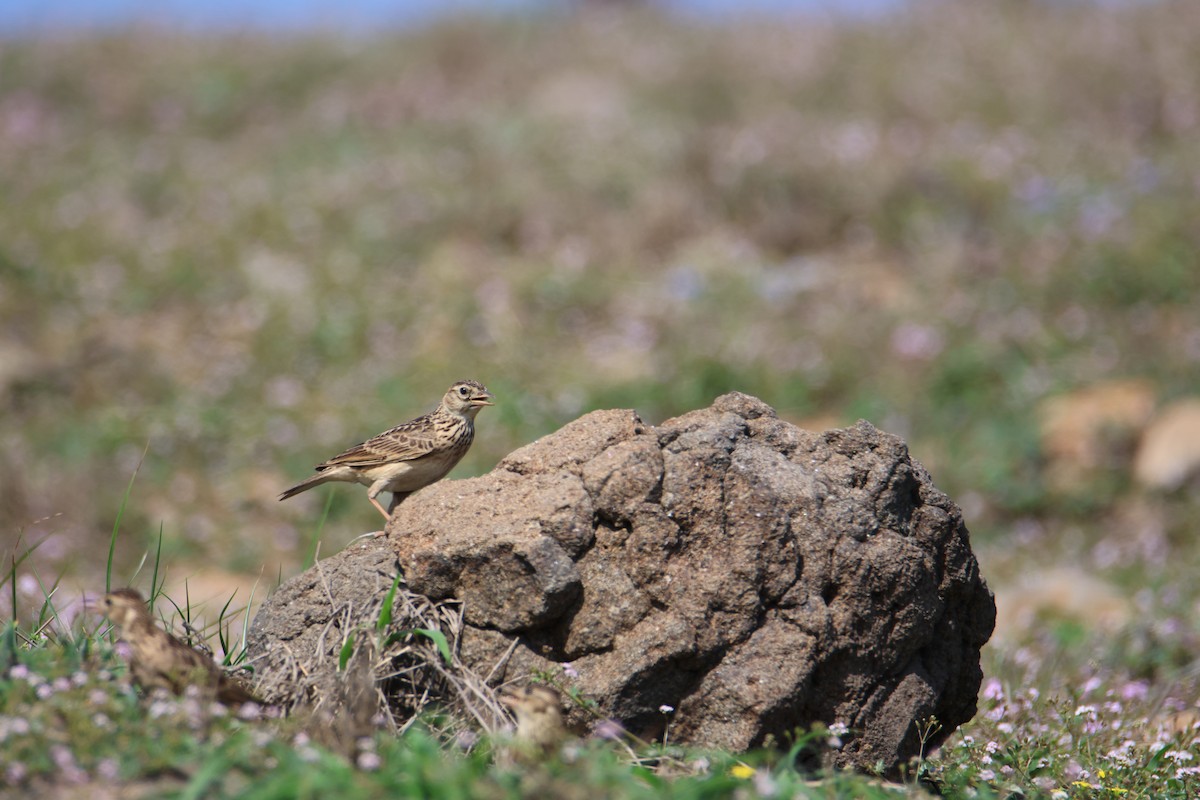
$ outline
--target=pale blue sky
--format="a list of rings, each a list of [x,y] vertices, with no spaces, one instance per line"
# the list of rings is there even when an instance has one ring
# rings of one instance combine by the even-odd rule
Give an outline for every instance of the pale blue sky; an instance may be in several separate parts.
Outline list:
[[[280,29],[325,25],[352,30],[426,20],[448,10],[478,9],[551,8],[567,6],[565,0],[375,0],[0,0],[0,29],[12,33],[53,30],[62,27],[87,28],[143,21],[207,28],[236,28],[244,25]],[[734,14],[748,10],[771,13],[826,11],[860,13],[901,5],[905,0],[668,0],[665,4],[680,11],[713,15]]]

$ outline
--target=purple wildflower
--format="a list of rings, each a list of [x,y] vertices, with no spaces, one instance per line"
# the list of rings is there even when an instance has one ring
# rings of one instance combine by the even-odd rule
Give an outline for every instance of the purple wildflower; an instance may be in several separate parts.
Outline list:
[[[71,750],[63,744],[55,744],[50,746],[50,754],[51,760],[59,770],[62,777],[67,783],[81,783],[86,782],[87,776],[79,767]]]
[[[1127,701],[1141,700],[1146,698],[1149,692],[1149,684],[1145,681],[1132,681],[1121,687],[1121,698]]]
[[[625,734],[625,730],[619,722],[610,719],[606,719],[597,724],[594,730],[594,735],[598,738],[612,740],[619,740],[623,738]]]
[[[28,773],[27,767],[21,762],[15,761],[9,763],[5,769],[5,775],[6,781],[11,787],[22,783]]]

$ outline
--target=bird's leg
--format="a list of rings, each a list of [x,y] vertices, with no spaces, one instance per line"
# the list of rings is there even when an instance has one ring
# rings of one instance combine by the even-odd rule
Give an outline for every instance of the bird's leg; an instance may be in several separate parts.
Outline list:
[[[375,496],[369,496],[369,501],[377,508],[386,520],[390,521],[390,515],[388,511],[384,509]]]
[[[391,512],[411,493],[405,492],[394,492],[389,507],[386,512],[377,499],[377,493],[373,493],[369,491],[368,498],[390,523],[391,517]],[[356,541],[360,539],[377,538],[384,535],[385,531],[381,530],[372,532],[356,537],[351,541]]]
[[[384,509],[377,498],[387,487],[387,479],[382,479],[376,481],[369,486],[368,493],[368,498],[372,504],[376,507],[386,520],[390,520],[390,513]]]
[[[372,485],[368,491],[368,498],[372,504],[376,507],[386,520],[390,521],[390,515],[388,511],[384,509],[377,498],[378,494],[383,490],[384,485],[380,484],[378,485]],[[385,531],[381,530],[372,532],[356,538],[376,538],[383,535]]]
[[[386,520],[391,521],[391,512],[412,492],[393,492],[392,499],[386,512],[377,499],[377,493],[368,492],[368,497],[371,502],[384,516]],[[356,538],[355,540],[363,538],[376,538],[385,534],[383,530],[369,533]]]

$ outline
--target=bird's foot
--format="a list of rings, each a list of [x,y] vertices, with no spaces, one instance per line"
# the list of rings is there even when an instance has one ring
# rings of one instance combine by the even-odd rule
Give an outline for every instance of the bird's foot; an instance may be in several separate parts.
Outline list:
[[[348,544],[352,545],[360,540],[381,538],[385,535],[385,531],[381,530],[377,531],[362,534],[353,538]]]

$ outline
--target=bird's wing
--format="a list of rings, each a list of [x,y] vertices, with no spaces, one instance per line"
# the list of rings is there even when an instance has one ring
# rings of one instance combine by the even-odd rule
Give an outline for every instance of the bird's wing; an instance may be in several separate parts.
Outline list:
[[[228,704],[240,704],[246,702],[261,702],[240,683],[226,674],[212,659],[172,637],[168,637],[174,666],[167,677],[172,683],[176,691],[180,694],[189,685],[196,685],[205,689],[215,689],[219,701]]]
[[[437,441],[434,425],[428,414],[395,427],[345,451],[318,466],[317,470],[321,471],[338,466],[362,468],[416,459],[433,451]]]
[[[190,684],[206,685],[215,684],[220,673],[211,659],[179,641],[172,636],[168,635],[165,642],[170,651],[166,677],[176,686],[176,691],[180,692]]]
[[[180,694],[190,684],[215,682],[217,669],[210,659],[179,641],[147,620],[145,630],[139,630],[131,642],[135,648],[132,670],[136,681],[148,689],[161,686]]]
[[[129,664],[129,669],[133,680],[143,691],[148,692],[156,688],[163,688],[175,692],[175,685],[166,675],[154,666],[139,659],[132,659]]]

